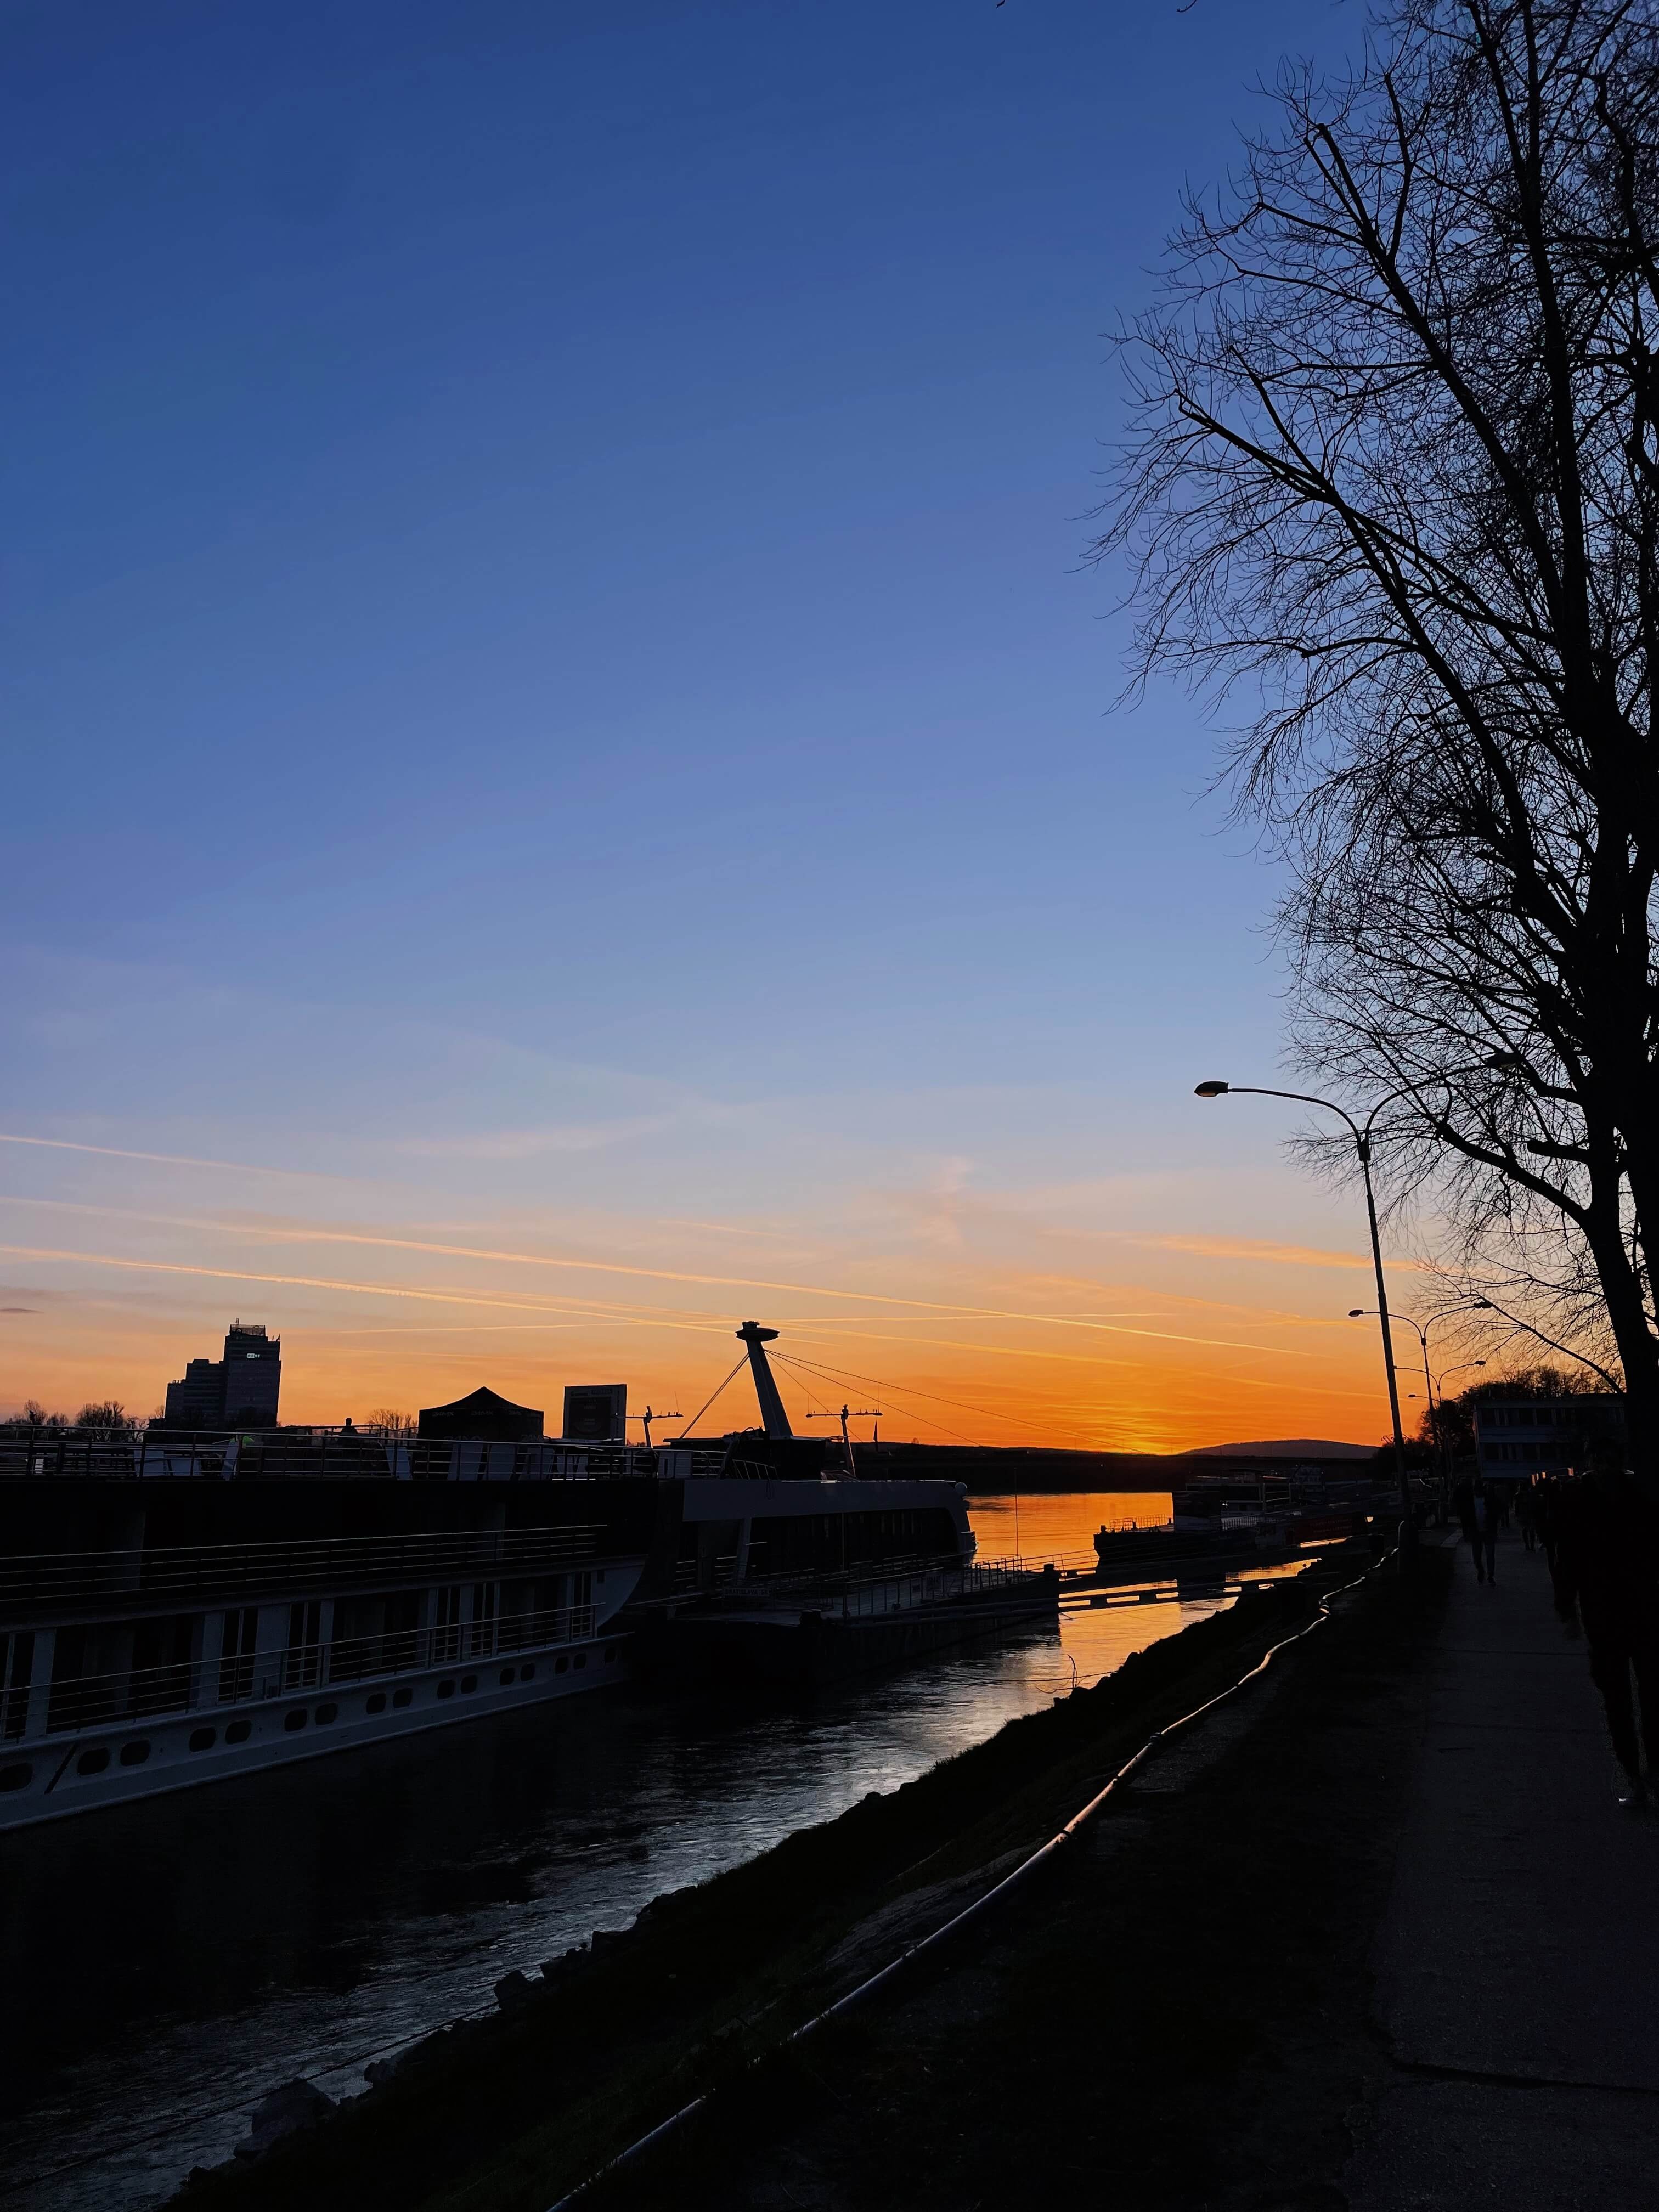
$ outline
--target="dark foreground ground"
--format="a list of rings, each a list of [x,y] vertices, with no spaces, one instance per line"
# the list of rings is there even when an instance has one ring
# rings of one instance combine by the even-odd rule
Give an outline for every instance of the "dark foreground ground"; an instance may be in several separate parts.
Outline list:
[[[613,2152],[709,2084],[721,2084],[707,2114],[662,2152],[594,2191],[592,2204],[971,2208],[1056,2203],[1085,2189],[1125,2206],[1332,2206],[1351,2146],[1348,2120],[1377,2063],[1368,1956],[1383,1913],[1426,1698],[1423,1652],[1443,1602],[1449,1560],[1437,1553],[1411,1594],[1385,1570],[1289,1659],[1158,1760],[1056,1868],[888,1998],[783,2058],[745,2063],[970,1897],[1069,1816],[1147,1733],[1222,1686],[1309,1613],[1309,1591],[1282,1583],[1135,1659],[1105,1683],[702,1888],[659,1902],[626,1938],[556,1971],[546,1989],[490,2023],[437,2039],[368,2096],[255,2164],[198,2179],[186,2193],[190,2207],[359,2207],[371,2202],[446,2211],[541,2212]]]

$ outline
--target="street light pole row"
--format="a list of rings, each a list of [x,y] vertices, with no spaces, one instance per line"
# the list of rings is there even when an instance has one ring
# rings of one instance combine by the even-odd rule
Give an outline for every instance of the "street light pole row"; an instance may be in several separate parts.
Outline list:
[[[1406,1085],[1376,1103],[1361,1125],[1337,1103],[1312,1096],[1256,1086],[1235,1086],[1218,1079],[1208,1079],[1195,1086],[1195,1095],[1206,1100],[1226,1095],[1267,1096],[1308,1104],[1339,1115],[1352,1136],[1362,1174],[1378,1304],[1377,1308],[1390,1411],[1401,1515],[1401,1540],[1402,1562],[1414,1552],[1416,1539],[1415,1510],[1409,1483],[1389,1309],[1370,1168],[1372,1130],[1377,1114],[1411,1088]]]

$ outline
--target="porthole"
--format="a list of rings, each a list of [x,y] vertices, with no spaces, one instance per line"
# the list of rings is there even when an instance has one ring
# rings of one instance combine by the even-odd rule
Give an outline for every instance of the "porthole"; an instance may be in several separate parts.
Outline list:
[[[76,1762],[76,1772],[85,1777],[102,1772],[108,1767],[110,1754],[106,1748],[98,1748],[84,1752]]]
[[[574,1666],[579,1670],[585,1668],[587,1663],[587,1653],[580,1651],[574,1657]]]
[[[27,1787],[33,1778],[33,1765],[27,1763],[16,1763],[0,1768],[0,1791],[16,1791]]]
[[[471,1693],[476,1691],[477,1685],[477,1678],[475,1674],[461,1678],[460,1687],[463,1693]]]
[[[379,1715],[386,1710],[387,1702],[386,1692],[377,1692],[371,1695],[367,1700],[366,1710],[369,1715]]]
[[[499,1680],[502,1687],[510,1685],[515,1679],[514,1668],[510,1667],[501,1669]]]
[[[556,1674],[562,1674],[568,1670],[568,1658],[563,1656],[558,1656],[555,1661],[555,1669]]]
[[[293,1709],[285,1715],[283,1724],[286,1732],[296,1732],[307,1726],[307,1714],[304,1708]]]
[[[150,1755],[151,1747],[148,1740],[140,1739],[130,1741],[122,1747],[118,1754],[119,1763],[124,1766],[133,1767],[145,1763]]]
[[[189,1749],[192,1752],[201,1752],[213,1747],[216,1741],[216,1729],[211,1726],[204,1726],[194,1730],[189,1739]]]
[[[395,1690],[392,1695],[393,1706],[400,1709],[408,1707],[412,1700],[413,1692],[411,1686],[403,1686]]]
[[[605,1647],[604,1657],[606,1663],[614,1662],[617,1654],[617,1647],[613,1644]]]
[[[337,1703],[331,1701],[319,1705],[314,1713],[316,1724],[324,1725],[333,1723],[338,1717],[338,1706]]]
[[[247,1741],[252,1732],[252,1723],[246,1719],[237,1719],[228,1724],[225,1730],[225,1740],[228,1744],[239,1744]]]
[[[534,1679],[536,1669],[534,1663],[531,1662],[521,1666],[519,1672],[520,1680],[529,1680]]]
[[[454,1695],[455,1683],[452,1678],[439,1681],[436,1686],[436,1694],[440,1699],[447,1698]]]

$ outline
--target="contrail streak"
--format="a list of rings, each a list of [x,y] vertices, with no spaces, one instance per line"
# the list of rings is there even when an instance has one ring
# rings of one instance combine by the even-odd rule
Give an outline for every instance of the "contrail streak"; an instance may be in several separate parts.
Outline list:
[[[326,1172],[182,1156],[173,1156],[0,1132],[0,1143],[59,1150],[150,1163],[223,1170],[234,1172],[311,1180],[349,1181],[356,1179],[330,1175]]]
[[[570,1272],[597,1272],[633,1279],[738,1289],[763,1289],[850,1303],[880,1304],[933,1316],[958,1316],[1066,1328],[1212,1348],[1241,1350],[1270,1356],[1313,1358],[1312,1351],[1112,1323],[1060,1314],[988,1308],[941,1300],[926,1300],[860,1290],[842,1290],[776,1279],[650,1268],[623,1263],[523,1253],[500,1248],[458,1247],[441,1242],[319,1228],[225,1224],[204,1218],[150,1216],[66,1201],[20,1198],[9,1202],[142,1219],[222,1235],[244,1235],[276,1242],[336,1243]]]

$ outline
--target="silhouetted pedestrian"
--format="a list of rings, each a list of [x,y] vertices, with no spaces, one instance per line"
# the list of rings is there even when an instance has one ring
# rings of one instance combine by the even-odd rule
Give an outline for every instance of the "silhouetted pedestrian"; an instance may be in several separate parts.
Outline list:
[[[1536,1504],[1534,1486],[1528,1483],[1519,1486],[1515,1501],[1515,1516],[1526,1552],[1531,1553],[1534,1550],[1536,1539]]]
[[[1495,1584],[1495,1552],[1503,1516],[1502,1486],[1486,1483],[1482,1485],[1477,1501],[1478,1524],[1477,1539],[1484,1558],[1484,1580]]]
[[[1645,1747],[1649,1777],[1659,1771],[1659,1514],[1614,1453],[1604,1451],[1589,1474],[1573,1484],[1559,1486],[1551,1510],[1556,1542],[1554,1585],[1558,1611],[1571,1620],[1575,1601],[1586,1638],[1592,1677],[1601,1694],[1614,1753],[1626,1780],[1620,1802],[1636,1808],[1648,1802],[1640,1753]],[[1632,1682],[1642,1709],[1639,1740]]]
[[[1465,1477],[1457,1486],[1453,1494],[1453,1507],[1458,1519],[1463,1537],[1468,1544],[1479,1580],[1485,1581],[1482,1548],[1474,1486],[1472,1477]]]

